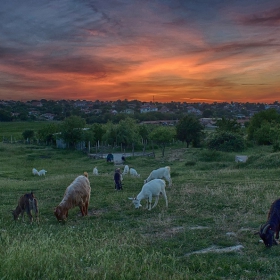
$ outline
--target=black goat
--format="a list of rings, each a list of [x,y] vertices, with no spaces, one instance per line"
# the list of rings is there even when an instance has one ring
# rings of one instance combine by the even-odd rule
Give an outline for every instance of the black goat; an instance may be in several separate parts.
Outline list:
[[[270,247],[273,245],[277,245],[276,239],[274,238],[279,239],[280,224],[280,199],[276,199],[272,204],[270,208],[270,210],[268,214],[268,218],[267,222],[263,225],[261,225],[259,231],[259,235],[263,241],[266,247]],[[276,233],[275,238],[274,237],[274,233],[275,235]]]
[[[21,196],[18,202],[18,204],[15,210],[12,210],[12,215],[13,213],[14,220],[17,220],[20,214],[22,218],[22,222],[24,219],[24,213],[26,212],[30,219],[31,224],[33,220],[33,217],[31,213],[32,209],[35,213],[38,224],[39,222],[38,212],[39,212],[37,199],[34,196],[33,192],[29,193],[27,193]]]

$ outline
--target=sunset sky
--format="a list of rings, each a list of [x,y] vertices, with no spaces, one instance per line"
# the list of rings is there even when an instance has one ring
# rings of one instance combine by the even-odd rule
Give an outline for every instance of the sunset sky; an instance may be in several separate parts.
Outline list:
[[[46,99],[51,100],[63,99],[100,100],[133,100],[167,102],[173,101],[188,102],[221,102],[225,101],[250,102],[273,102],[280,99],[280,0],[93,0],[12,0],[8,1],[0,0],[0,99],[21,101]]]

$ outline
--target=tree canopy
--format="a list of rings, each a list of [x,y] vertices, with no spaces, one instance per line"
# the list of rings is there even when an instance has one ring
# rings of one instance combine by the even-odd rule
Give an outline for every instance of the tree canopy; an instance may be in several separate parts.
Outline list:
[[[154,142],[160,145],[162,149],[162,156],[164,156],[166,144],[171,142],[174,138],[176,134],[175,130],[173,127],[157,126],[150,134],[150,139]]]
[[[70,148],[72,148],[79,142],[83,140],[83,128],[85,128],[86,122],[84,119],[78,116],[71,116],[67,118],[66,118],[62,124],[61,127],[61,137],[64,141],[64,142],[68,144]]]
[[[251,119],[248,126],[248,139],[256,141],[257,144],[262,145],[268,145],[272,144],[276,141],[279,141],[280,127],[280,114],[274,109],[268,109],[255,114]]]
[[[192,141],[197,146],[200,141],[201,136],[203,128],[203,127],[198,119],[195,116],[189,115],[184,116],[179,122],[176,127],[176,133],[177,137],[179,140],[187,143],[187,147],[189,147],[189,145]]]

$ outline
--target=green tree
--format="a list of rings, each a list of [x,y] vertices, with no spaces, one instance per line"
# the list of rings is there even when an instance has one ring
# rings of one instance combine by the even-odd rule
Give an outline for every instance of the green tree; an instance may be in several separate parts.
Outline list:
[[[174,128],[173,127],[159,126],[158,126],[151,132],[149,137],[150,137],[151,140],[161,146],[162,150],[162,157],[163,155],[164,157],[166,144],[170,143],[174,138],[176,134],[176,132]]]
[[[216,121],[217,129],[218,132],[226,131],[235,133],[239,133],[241,129],[241,127],[239,123],[238,123],[236,119],[230,119],[222,117],[222,119]]]
[[[94,133],[96,143],[97,141],[101,142],[102,140],[102,138],[106,131],[103,125],[102,125],[98,123],[94,123],[91,128],[92,128],[92,129]]]
[[[34,130],[25,130],[22,134],[22,135],[24,139],[25,140],[29,142],[30,142],[30,140],[34,138],[35,134]]]
[[[207,143],[207,147],[211,150],[214,150],[228,152],[239,152],[244,150],[245,148],[245,142],[242,136],[238,134],[230,132],[224,131],[220,132],[214,133]]]
[[[77,143],[83,140],[84,135],[83,132],[83,128],[85,127],[86,123],[84,119],[78,116],[70,116],[64,120],[61,126],[61,138],[65,141],[63,142],[67,143],[70,148],[74,148]]]
[[[145,152],[147,144],[149,139],[149,135],[151,131],[147,125],[143,124],[139,125],[139,134],[141,138],[141,141],[143,145],[143,152]]]
[[[269,109],[260,112],[254,115],[251,119],[247,128],[248,134],[248,139],[251,140],[256,141],[258,144],[263,145],[269,145],[273,143],[273,142],[277,140],[277,134],[270,133],[270,131],[277,130],[277,126],[278,128],[280,124],[280,114],[274,109]],[[262,135],[264,133],[267,135]]]
[[[177,139],[178,139],[183,142],[186,142],[188,148],[190,143],[193,143],[194,147],[199,145],[202,134],[203,127],[202,125],[196,117],[191,115],[186,115],[185,117],[180,120],[176,127],[176,133]]]
[[[54,134],[59,132],[59,127],[57,124],[53,123],[49,123],[39,130],[38,129],[37,136],[39,140],[47,143],[48,144],[54,144],[55,142],[55,136]]]
[[[117,127],[117,142],[118,144],[122,144],[123,147],[127,147],[128,145],[132,145],[133,148],[136,143],[140,142],[139,139],[139,130],[138,125],[137,125],[135,120],[131,118],[127,117],[126,119],[120,121]]]
[[[7,122],[12,121],[12,118],[11,113],[3,110],[0,110],[0,121]]]
[[[114,124],[110,121],[104,125],[105,131],[105,132],[102,137],[102,140],[106,142],[108,144],[114,146],[114,145],[117,141],[117,125]]]
[[[255,131],[254,136],[254,140],[260,145],[272,145],[278,142],[279,142],[280,136],[280,123],[276,123],[274,122],[270,123],[266,121],[264,121],[259,128]]]

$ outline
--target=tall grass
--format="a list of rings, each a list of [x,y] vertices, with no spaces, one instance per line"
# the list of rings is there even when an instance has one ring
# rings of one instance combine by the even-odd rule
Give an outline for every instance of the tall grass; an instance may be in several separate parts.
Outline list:
[[[270,205],[274,199],[279,198],[279,153],[271,153],[264,149],[258,158],[259,150],[249,150],[249,162],[243,165],[234,162],[235,153],[220,153],[212,155],[203,149],[167,148],[166,155],[163,159],[159,151],[155,158],[127,158],[127,164],[136,168],[141,178],[132,178],[128,175],[124,175],[124,191],[114,192],[113,177],[115,166],[103,160],[94,160],[79,152],[54,149],[36,146],[0,143],[0,200],[0,236],[1,246],[0,279],[279,279],[279,247],[275,246],[267,250],[254,233],[258,230],[260,224],[265,222]],[[144,179],[148,176],[152,169],[167,165],[171,167],[173,186],[166,189],[170,207],[166,210],[164,200],[161,196],[158,206],[151,211],[143,209],[134,209],[128,197],[137,195],[141,189]],[[81,217],[78,208],[70,210],[67,222],[59,224],[53,214],[54,207],[59,204],[66,188],[74,179],[85,171],[88,171],[92,189],[88,217]],[[15,208],[20,195],[32,190],[39,201],[40,219],[39,225],[13,221],[10,211]],[[245,247],[239,252],[226,253],[188,254],[215,245],[222,248],[241,244]],[[32,174],[32,167],[48,170],[45,177],[39,177]],[[92,170],[95,165],[99,169],[100,176],[93,176]],[[195,164],[185,164],[191,161]]]

